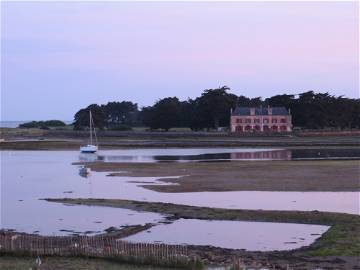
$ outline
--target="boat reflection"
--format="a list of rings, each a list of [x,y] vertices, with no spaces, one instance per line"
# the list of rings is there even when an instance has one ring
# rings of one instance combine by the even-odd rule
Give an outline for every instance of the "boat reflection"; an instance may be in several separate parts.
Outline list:
[[[100,158],[99,160],[99,156],[95,153],[81,153],[79,156],[79,161],[84,162],[93,162],[101,160]]]
[[[134,155],[101,155],[103,156],[98,156],[98,160],[100,160],[106,162],[148,162],[154,162],[154,157],[152,156]]]
[[[88,178],[90,176],[91,170],[91,169],[84,166],[81,166],[79,169],[79,174],[81,177]]]

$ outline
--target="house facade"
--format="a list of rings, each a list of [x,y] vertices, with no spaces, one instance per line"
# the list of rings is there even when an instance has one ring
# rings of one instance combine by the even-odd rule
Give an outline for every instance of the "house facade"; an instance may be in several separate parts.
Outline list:
[[[284,107],[272,107],[238,107],[233,111],[231,113],[231,132],[237,133],[246,132],[290,132],[292,129],[292,120],[290,110],[288,110]]]

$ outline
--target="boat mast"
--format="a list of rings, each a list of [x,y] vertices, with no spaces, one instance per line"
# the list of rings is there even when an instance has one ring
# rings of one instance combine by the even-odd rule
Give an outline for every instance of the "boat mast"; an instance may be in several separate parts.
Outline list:
[[[93,120],[92,118],[92,123],[93,129],[95,140],[95,145],[97,146],[98,145],[98,141],[97,138],[95,125],[93,121]]]
[[[89,128],[90,132],[90,145],[92,145],[92,114],[90,109],[90,130]]]

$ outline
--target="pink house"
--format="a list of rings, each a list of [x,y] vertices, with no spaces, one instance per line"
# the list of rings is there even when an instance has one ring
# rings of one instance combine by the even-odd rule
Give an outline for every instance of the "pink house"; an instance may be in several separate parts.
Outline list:
[[[292,123],[290,111],[283,107],[256,107],[258,108],[250,107],[238,107],[233,111],[231,113],[231,132],[290,132],[292,129]]]

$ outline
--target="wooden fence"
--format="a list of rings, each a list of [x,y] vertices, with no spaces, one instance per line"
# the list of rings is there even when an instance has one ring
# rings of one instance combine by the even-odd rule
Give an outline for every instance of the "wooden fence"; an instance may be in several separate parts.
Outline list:
[[[124,261],[133,261],[139,263],[151,263],[159,265],[181,265],[190,263],[187,247],[182,245],[151,244],[145,243],[132,243],[121,240],[115,237],[107,236],[44,236],[21,234],[0,234],[0,253],[23,254],[41,256],[78,256],[120,259]]]

